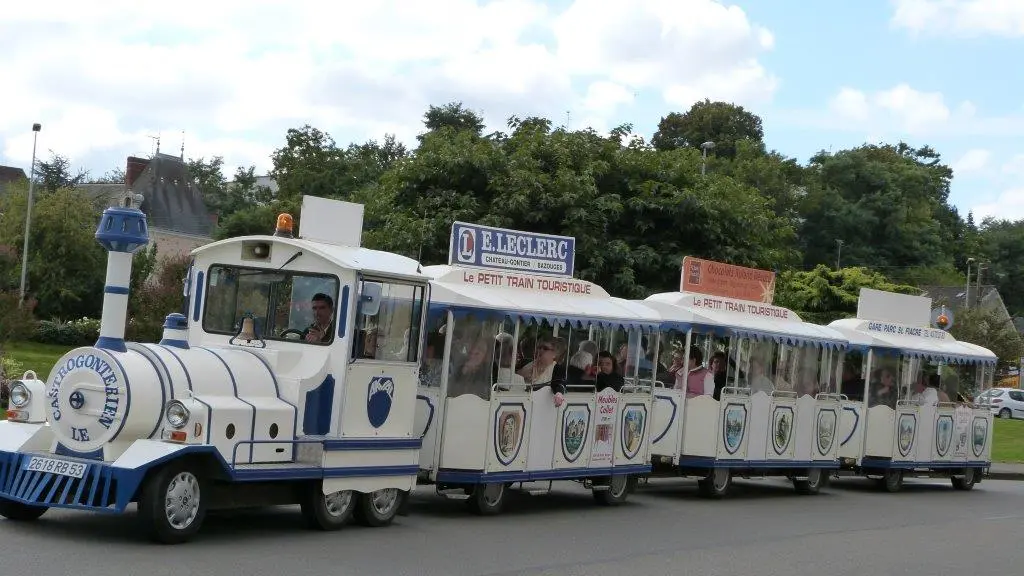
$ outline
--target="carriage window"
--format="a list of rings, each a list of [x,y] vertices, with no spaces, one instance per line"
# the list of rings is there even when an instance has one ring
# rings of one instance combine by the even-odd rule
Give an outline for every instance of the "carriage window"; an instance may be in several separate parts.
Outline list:
[[[336,333],[337,307],[339,280],[330,275],[299,273],[235,266],[215,265],[209,268],[206,290],[208,295],[203,317],[203,329],[210,333],[245,337],[249,332],[242,333],[247,316],[252,318],[252,334],[265,340],[286,340],[321,345],[331,344]]]
[[[423,345],[419,375],[419,382],[421,386],[432,387],[439,387],[441,383],[446,338],[447,320],[447,311],[440,309],[433,309],[428,312]]]
[[[868,388],[869,406],[885,405],[895,409],[901,373],[901,364],[898,356],[886,351],[875,350],[872,357],[872,365]]]
[[[848,399],[856,401],[863,401],[865,384],[864,377],[864,368],[866,360],[865,354],[859,350],[855,350],[851,349],[846,352],[842,360],[842,367],[841,382],[839,392],[845,395]]]
[[[449,365],[447,385],[447,397],[453,398],[467,394],[475,395],[486,400],[490,398],[491,386],[503,376],[509,374],[507,380],[511,381],[511,364],[514,357],[509,331],[510,324],[502,314],[491,312],[478,312],[455,316],[449,359]]]
[[[353,358],[397,362],[418,362],[419,332],[422,315],[424,287],[394,282],[383,282],[364,280],[359,283],[357,316],[354,328]]]

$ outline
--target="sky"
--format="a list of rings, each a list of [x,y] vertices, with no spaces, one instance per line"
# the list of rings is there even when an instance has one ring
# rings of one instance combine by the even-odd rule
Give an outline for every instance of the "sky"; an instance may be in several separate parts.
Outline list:
[[[37,156],[46,159],[53,150],[97,177],[124,164],[128,155],[151,155],[159,135],[161,152],[197,157],[223,156],[228,179],[237,167],[255,165],[258,174],[270,170],[272,150],[283,146],[287,129],[308,124],[327,132],[341,145],[381,138],[390,132],[413,148],[427,107],[457,100],[480,113],[490,129],[503,129],[508,116],[545,116],[557,125],[606,131],[625,122],[649,141],[661,117],[705,98],[741,104],[763,118],[766,146],[805,163],[815,152],[883,142],[933,146],[955,170],[950,202],[966,215],[1024,219],[1024,75],[1015,73],[1024,44],[1024,0],[360,0],[319,1],[181,0],[177,2],[36,0],[10,3],[0,13],[0,164],[29,168],[33,145],[32,123],[40,122]]]

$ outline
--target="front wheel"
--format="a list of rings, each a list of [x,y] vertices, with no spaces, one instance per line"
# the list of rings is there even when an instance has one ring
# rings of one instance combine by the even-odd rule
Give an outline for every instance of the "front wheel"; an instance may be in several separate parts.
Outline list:
[[[12,521],[33,521],[41,517],[48,509],[48,507],[40,506],[32,506],[4,498],[0,498],[0,515]]]
[[[611,506],[620,504],[627,499],[631,484],[638,481],[625,475],[613,475],[606,489],[597,490],[593,490],[593,497],[600,503],[604,505]]]
[[[302,513],[307,524],[311,528],[326,531],[331,531],[339,529],[345,525],[352,516],[358,500],[357,494],[350,490],[343,490],[328,494],[323,493],[322,484],[318,482],[310,486],[301,504]]]
[[[205,518],[207,505],[202,493],[203,482],[201,476],[194,468],[182,463],[173,463],[156,471],[148,477],[144,484],[138,507],[139,514],[151,539],[164,544],[178,544],[188,541],[198,532]]]
[[[358,504],[354,511],[355,518],[361,524],[368,527],[382,527],[390,524],[397,514],[402,503],[402,496],[397,488],[387,488],[360,495]]]

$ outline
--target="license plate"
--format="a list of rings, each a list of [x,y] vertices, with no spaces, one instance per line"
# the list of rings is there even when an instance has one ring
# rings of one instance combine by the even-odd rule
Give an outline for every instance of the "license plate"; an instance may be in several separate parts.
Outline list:
[[[34,471],[50,473],[76,478],[81,478],[84,476],[87,466],[86,464],[51,458],[34,456],[27,461],[23,468],[27,471]]]

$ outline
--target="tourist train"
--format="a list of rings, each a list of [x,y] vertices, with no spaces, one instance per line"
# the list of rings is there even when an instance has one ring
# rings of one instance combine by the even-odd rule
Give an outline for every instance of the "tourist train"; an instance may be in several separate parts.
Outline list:
[[[574,277],[575,238],[454,222],[447,264],[426,266],[405,256],[361,247],[363,206],[305,195],[297,235],[291,214],[280,214],[273,234],[230,238],[196,248],[184,285],[184,308],[167,315],[159,343],[126,342],[125,329],[133,253],[149,243],[146,217],[138,207],[140,197],[129,194],[102,214],[95,238],[109,252],[100,331],[96,344],[68,351],[44,380],[31,371],[12,383],[6,421],[0,421],[0,515],[16,522],[37,519],[51,507],[123,514],[133,503],[150,537],[164,543],[185,542],[198,532],[209,509],[297,503],[310,528],[333,531],[353,520],[368,526],[385,526],[407,510],[408,497],[417,485],[430,485],[447,498],[464,500],[479,515],[499,513],[511,489],[545,492],[557,481],[579,482],[605,506],[622,503],[642,480],[663,476],[696,478],[703,496],[726,496],[734,478],[787,477],[799,493],[814,494],[832,477],[855,475],[876,479],[886,490],[897,491],[907,475],[945,475],[957,489],[971,489],[990,465],[992,410],[972,400],[992,385],[996,357],[988,349],[956,341],[948,332],[949,316],[936,323],[929,298],[862,290],[857,317],[820,326],[772,303],[774,273],[688,257],[681,264],[680,289],[635,300],[613,297],[599,285]]]

